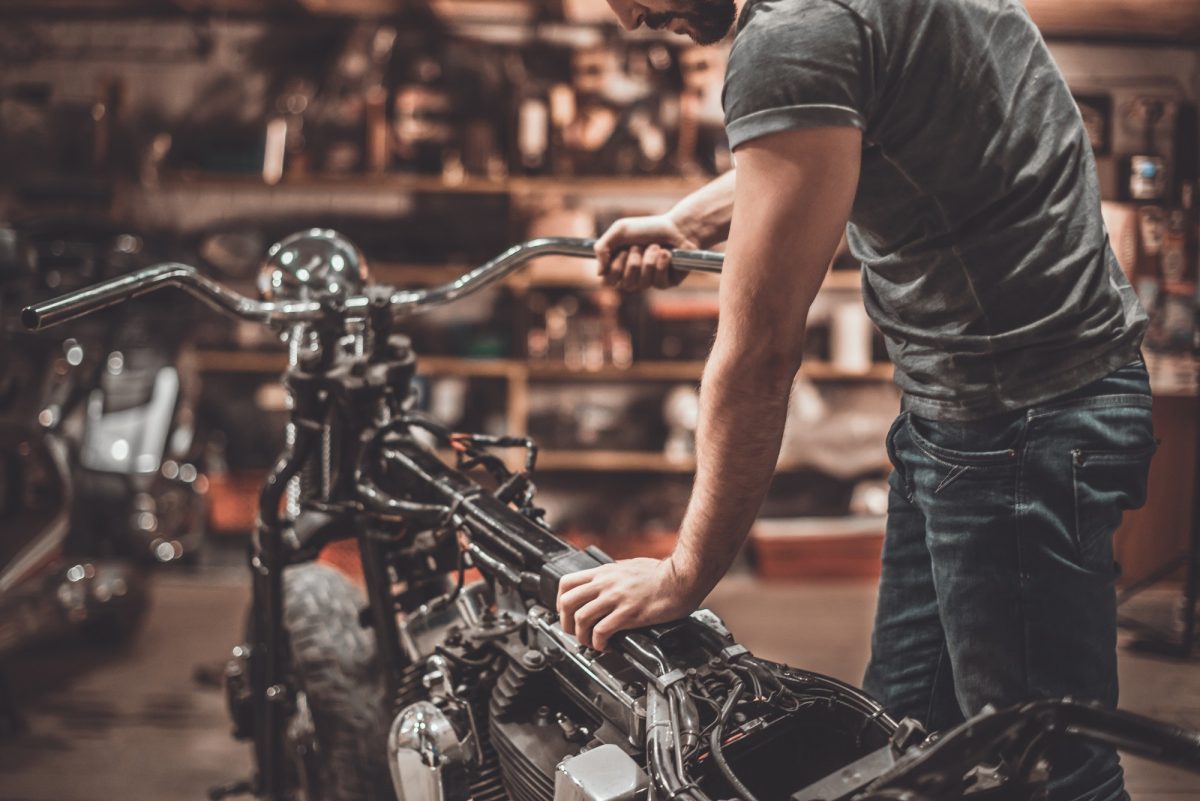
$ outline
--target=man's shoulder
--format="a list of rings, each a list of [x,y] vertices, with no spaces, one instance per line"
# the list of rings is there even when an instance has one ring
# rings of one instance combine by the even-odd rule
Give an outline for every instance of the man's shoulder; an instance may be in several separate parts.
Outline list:
[[[786,49],[826,41],[831,36],[837,38],[845,31],[871,27],[874,23],[865,14],[872,4],[865,0],[746,0],[740,11],[732,46],[733,58],[741,51],[758,50],[764,47],[771,50]],[[908,0],[894,0],[901,3]]]
[[[768,29],[778,24],[794,20],[835,16],[849,15],[866,20],[872,10],[873,4],[862,0],[747,0],[741,7],[737,23],[738,35],[748,28],[759,29]]]
[[[740,32],[748,26],[763,27],[792,19],[828,16],[850,16],[870,25],[882,24],[888,16],[904,17],[914,0],[888,0],[884,3],[877,0],[747,0],[742,5],[736,29]],[[923,0],[924,5],[946,2],[962,2],[962,0]]]

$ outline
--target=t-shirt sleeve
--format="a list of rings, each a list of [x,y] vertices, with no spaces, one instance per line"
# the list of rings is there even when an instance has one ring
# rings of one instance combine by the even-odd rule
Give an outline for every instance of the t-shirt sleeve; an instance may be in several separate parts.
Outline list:
[[[824,127],[855,127],[866,131],[868,112],[874,90],[873,80],[874,64],[871,30],[859,16],[836,0],[750,0],[729,55],[723,92],[726,130],[731,149],[761,136],[792,129]]]

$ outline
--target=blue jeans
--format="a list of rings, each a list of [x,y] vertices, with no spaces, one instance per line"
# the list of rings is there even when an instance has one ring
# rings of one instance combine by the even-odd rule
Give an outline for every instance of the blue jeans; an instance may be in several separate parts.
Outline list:
[[[1112,537],[1124,511],[1144,504],[1149,461],[1155,449],[1148,375],[1140,359],[1089,385],[1033,407],[970,423],[936,422],[902,411],[889,432],[887,444],[893,466],[877,615],[865,686],[895,718],[914,717],[934,731],[949,728],[989,703],[1001,708],[1029,699],[1066,696],[1117,704],[1115,577]],[[1126,801],[1118,754],[1109,748],[1071,743],[1051,751],[1050,801]]]

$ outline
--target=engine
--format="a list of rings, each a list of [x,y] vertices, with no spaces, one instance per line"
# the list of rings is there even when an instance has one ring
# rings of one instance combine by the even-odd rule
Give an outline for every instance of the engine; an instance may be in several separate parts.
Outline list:
[[[389,765],[399,801],[632,801],[636,797],[667,798],[786,798],[839,768],[886,747],[897,727],[874,702],[854,689],[829,678],[758,660],[734,641],[717,617],[704,609],[679,623],[625,635],[619,647],[602,653],[582,647],[561,629],[553,612],[500,585],[476,582],[420,608],[401,624],[402,640],[412,664],[396,697],[397,710],[388,740]]]

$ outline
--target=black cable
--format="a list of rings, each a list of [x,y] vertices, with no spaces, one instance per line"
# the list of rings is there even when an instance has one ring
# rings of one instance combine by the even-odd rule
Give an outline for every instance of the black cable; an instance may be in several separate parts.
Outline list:
[[[440,645],[435,647],[435,653],[463,666],[478,668],[482,668],[490,666],[494,660],[494,656],[479,659],[475,659],[456,654]]]
[[[665,675],[668,671],[667,660],[661,650],[642,635],[627,632],[619,636],[616,640],[616,645],[639,666],[658,677]]]
[[[465,573],[466,569],[465,560],[466,549],[462,545],[457,539],[457,529],[455,529],[457,552],[456,563],[457,575],[455,588],[449,596],[446,603],[449,604],[455,602],[461,593],[465,583]]]
[[[749,679],[755,698],[760,698],[764,697],[761,681],[754,670],[747,667],[742,667],[746,677]]]
[[[712,730],[710,734],[710,752],[716,765],[726,780],[743,801],[759,801],[750,791],[736,776],[724,757],[721,741],[723,737],[724,728],[733,711],[744,689],[744,684],[741,679],[737,679],[734,684],[722,708],[718,723]]]
[[[672,724],[670,727],[675,755],[675,765],[678,776],[682,779],[686,774],[683,749],[680,734],[680,722],[682,718],[678,697],[674,691],[677,687],[670,687],[667,693],[667,697]]]

